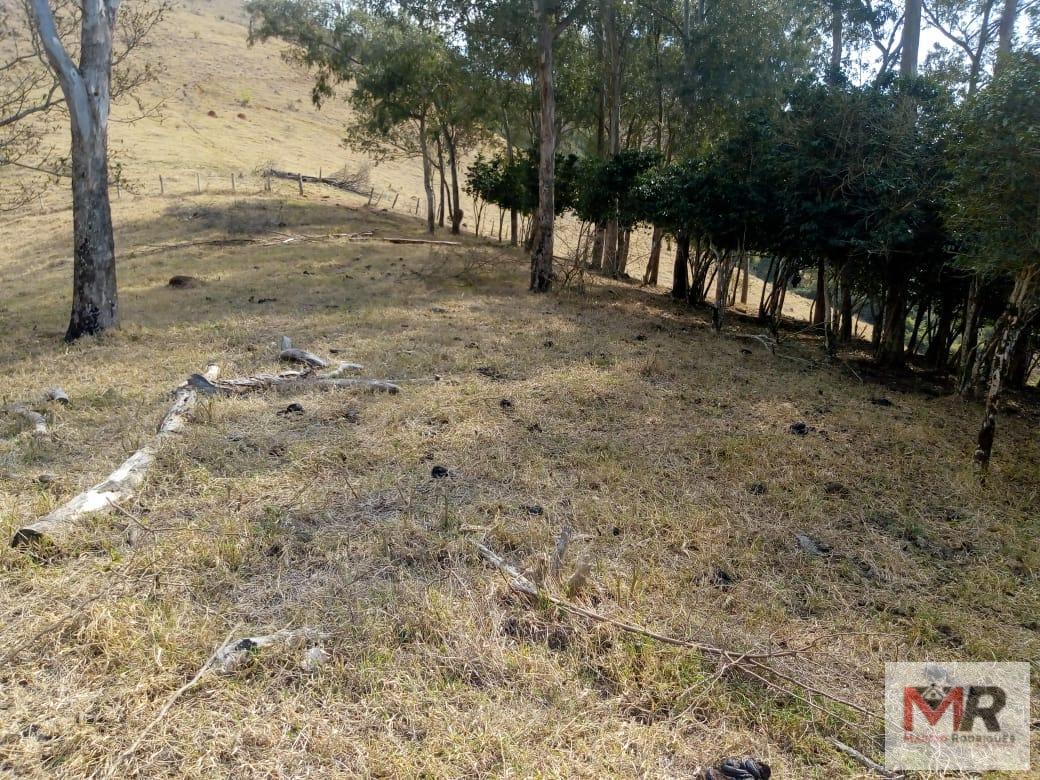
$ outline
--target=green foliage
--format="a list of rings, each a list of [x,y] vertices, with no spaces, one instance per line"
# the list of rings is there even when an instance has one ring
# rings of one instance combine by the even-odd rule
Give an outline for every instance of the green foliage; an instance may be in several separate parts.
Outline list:
[[[950,191],[950,223],[957,237],[963,258],[979,270],[1010,273],[1027,264],[1040,262],[1040,56],[1024,54],[1013,58],[984,89],[961,107],[957,113],[949,162],[952,179]]]

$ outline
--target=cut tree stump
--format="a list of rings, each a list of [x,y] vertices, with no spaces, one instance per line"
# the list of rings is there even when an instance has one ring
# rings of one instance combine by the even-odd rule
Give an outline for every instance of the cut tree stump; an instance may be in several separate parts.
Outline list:
[[[119,502],[131,497],[142,483],[164,440],[184,427],[187,416],[197,404],[197,389],[186,383],[175,391],[174,401],[160,422],[156,435],[128,458],[102,482],[81,493],[35,522],[17,529],[11,541],[11,546],[18,547],[36,544],[57,544],[81,519],[106,509],[114,502]],[[219,374],[219,366],[210,365],[203,376],[209,381],[215,380]]]

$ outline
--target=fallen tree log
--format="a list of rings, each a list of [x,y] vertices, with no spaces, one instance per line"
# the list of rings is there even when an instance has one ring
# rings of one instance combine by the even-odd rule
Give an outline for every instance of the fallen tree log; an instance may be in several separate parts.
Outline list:
[[[44,437],[49,435],[48,425],[44,416],[24,404],[16,403],[6,406],[3,411],[10,415],[20,417],[24,419],[32,425],[32,434],[40,437]]]
[[[323,376],[304,371],[290,371],[277,374],[258,374],[253,376],[229,379],[213,383],[217,389],[231,395],[240,395],[248,392],[272,389],[282,392],[291,392],[309,388],[328,389],[359,389],[397,394],[401,388],[392,382],[369,378],[340,378],[333,376]]]
[[[162,419],[154,436],[128,458],[103,481],[81,493],[35,522],[17,529],[11,541],[13,547],[50,543],[55,544],[71,530],[79,520],[107,508],[114,502],[120,502],[130,497],[143,482],[148,469],[154,461],[164,440],[184,427],[187,417],[197,404],[197,388],[186,383],[175,391],[174,401]],[[203,376],[209,382],[219,377],[219,366],[210,365]]]
[[[313,369],[320,368],[328,368],[329,362],[313,353],[304,350],[290,347],[282,350],[279,356],[280,361],[299,363]]]
[[[266,173],[275,178],[297,182],[321,184],[352,193],[362,195],[368,195],[368,188],[364,188],[356,182],[346,179],[341,179],[330,177],[316,177],[292,172],[269,169]]]

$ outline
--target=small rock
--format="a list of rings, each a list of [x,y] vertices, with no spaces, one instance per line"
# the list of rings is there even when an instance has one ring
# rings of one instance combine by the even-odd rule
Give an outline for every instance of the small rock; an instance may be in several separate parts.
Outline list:
[[[789,427],[789,432],[795,435],[804,436],[808,434],[809,428],[806,423],[800,421],[791,424]]]
[[[292,402],[279,414],[286,415],[304,412],[304,408],[301,404],[297,402]]]
[[[504,398],[500,400],[499,405],[502,409],[508,411],[513,409],[514,405],[512,401]]]
[[[712,584],[717,587],[726,588],[730,587],[735,583],[735,579],[725,570],[721,568],[715,568],[712,573],[711,580]]]
[[[439,465],[435,465],[431,470],[431,477],[434,479],[440,479],[449,476],[449,471],[446,467]]]
[[[849,495],[849,489],[841,483],[833,481],[830,481],[824,484],[824,492],[828,495],[832,495],[845,497]]]
[[[331,659],[331,655],[325,650],[317,645],[308,649],[304,655],[301,665],[305,672],[314,672],[321,668]]]
[[[764,483],[760,482],[756,482],[749,485],[747,489],[750,494],[755,495],[764,495],[767,491],[767,487]]]
[[[772,776],[771,769],[769,765],[751,758],[738,759],[734,758],[726,758],[716,767],[707,769],[704,775],[705,780],[769,780]]]
[[[893,406],[893,402],[889,399],[884,397],[876,397],[871,399],[871,404],[878,406],[885,407],[889,407]]]
[[[831,551],[831,547],[825,543],[821,542],[801,533],[796,533],[795,536],[799,547],[811,556],[821,556]]]
[[[37,476],[36,481],[37,483],[45,485],[54,483],[57,479],[56,475],[49,473],[42,473]]]

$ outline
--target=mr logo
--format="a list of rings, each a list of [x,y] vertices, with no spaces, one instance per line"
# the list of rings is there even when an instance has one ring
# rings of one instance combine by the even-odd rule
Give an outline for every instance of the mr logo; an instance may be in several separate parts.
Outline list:
[[[949,709],[952,713],[952,731],[971,734],[977,719],[981,720],[988,732],[1001,731],[997,715],[1006,705],[1007,697],[1003,688],[991,685],[947,687],[934,682],[927,686],[905,686],[903,694],[903,728],[906,733],[914,731],[914,712],[915,708],[930,726],[936,726]]]

